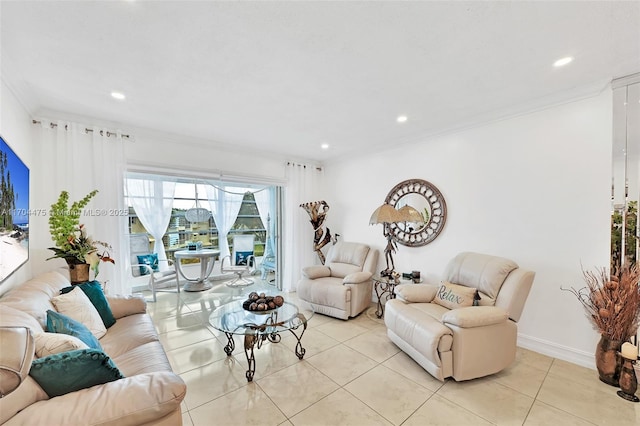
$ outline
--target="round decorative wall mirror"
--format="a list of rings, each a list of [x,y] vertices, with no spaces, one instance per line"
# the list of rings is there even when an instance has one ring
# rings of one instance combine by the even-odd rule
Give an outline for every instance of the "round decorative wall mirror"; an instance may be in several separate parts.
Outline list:
[[[389,231],[394,239],[402,245],[414,247],[423,246],[433,241],[443,229],[446,219],[446,205],[443,195],[434,185],[427,181],[419,179],[410,179],[397,184],[387,195],[385,202],[398,210],[407,204],[423,215],[423,222],[406,222],[390,223]]]

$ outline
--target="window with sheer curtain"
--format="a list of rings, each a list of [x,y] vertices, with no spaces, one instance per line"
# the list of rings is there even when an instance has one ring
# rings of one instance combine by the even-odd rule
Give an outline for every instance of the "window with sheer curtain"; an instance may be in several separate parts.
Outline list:
[[[277,186],[253,184],[248,182],[238,183],[223,182],[209,179],[198,179],[136,173],[127,173],[126,200],[129,207],[129,233],[148,233],[156,248],[156,252],[164,251],[167,258],[172,259],[175,251],[184,249],[191,244],[198,244],[199,247],[220,249],[220,259],[230,253],[234,234],[251,234],[255,236],[255,255],[259,258],[263,256],[267,240],[267,217],[274,218],[277,214],[275,191]],[[210,214],[200,222],[189,221],[186,212],[195,208],[204,209]],[[141,180],[155,181],[156,191],[145,193],[139,189]],[[155,215],[156,222],[150,220],[149,215]],[[160,185],[164,185],[164,191],[160,191]],[[147,210],[142,207],[156,206]],[[154,227],[157,222],[161,229]]]

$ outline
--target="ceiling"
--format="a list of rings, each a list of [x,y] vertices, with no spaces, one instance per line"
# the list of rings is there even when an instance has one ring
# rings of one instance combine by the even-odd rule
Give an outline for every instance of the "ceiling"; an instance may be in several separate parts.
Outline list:
[[[208,143],[227,144],[235,148],[291,159],[326,162],[362,151],[374,151],[559,102],[599,92],[614,78],[640,72],[640,2],[359,2],[69,1],[0,1],[0,56],[3,78],[33,116],[81,116],[134,132],[149,129]],[[563,68],[553,68],[552,62],[568,55],[575,60]],[[115,90],[126,94],[124,102],[113,99],[109,94]],[[398,115],[408,116],[406,123],[395,122]],[[322,151],[322,142],[331,146]]]

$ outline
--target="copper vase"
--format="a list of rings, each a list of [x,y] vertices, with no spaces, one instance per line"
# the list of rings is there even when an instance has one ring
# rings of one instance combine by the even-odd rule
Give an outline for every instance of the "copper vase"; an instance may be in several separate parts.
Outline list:
[[[597,370],[601,381],[612,386],[618,387],[621,367],[621,362],[617,353],[620,351],[623,341],[619,340],[612,340],[603,335],[597,345],[596,349],[595,358]]]
[[[71,284],[78,284],[83,283],[89,281],[89,273],[90,265],[86,263],[81,264],[68,264],[69,269],[70,279]]]

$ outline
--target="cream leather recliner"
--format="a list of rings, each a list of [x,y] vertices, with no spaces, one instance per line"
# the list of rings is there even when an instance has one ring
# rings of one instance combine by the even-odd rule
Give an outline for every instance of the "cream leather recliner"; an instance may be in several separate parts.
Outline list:
[[[372,304],[372,276],[376,269],[378,258],[378,251],[364,244],[349,242],[339,242],[329,248],[326,258],[325,265],[316,265],[303,268],[303,278],[298,282],[297,293],[300,299],[309,303],[315,312],[332,316],[341,319],[345,319],[356,316]]]
[[[396,299],[387,301],[384,318],[389,338],[433,376],[440,380],[451,377],[458,381],[486,376],[500,371],[510,365],[515,359],[518,321],[533,282],[535,273],[521,268],[513,261],[500,257],[468,252],[457,255],[448,265],[443,275],[443,282],[439,285],[404,284],[396,287]],[[447,282],[462,286],[457,288],[463,292],[471,291],[472,296],[479,295],[478,306],[456,307],[452,309],[442,306],[443,300],[452,298],[450,289],[457,286],[442,286]]]

